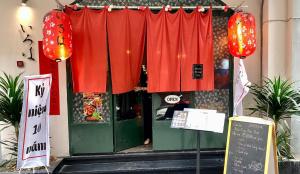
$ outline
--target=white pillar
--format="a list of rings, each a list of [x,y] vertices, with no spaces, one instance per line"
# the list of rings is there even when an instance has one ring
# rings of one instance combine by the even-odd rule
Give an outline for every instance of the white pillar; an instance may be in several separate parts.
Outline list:
[[[287,64],[286,68],[286,72],[287,78],[288,78],[294,81],[300,81],[299,64],[300,66],[300,10],[299,12],[300,4],[300,0],[289,0],[288,3],[288,22],[287,29],[288,33],[287,36],[288,38],[287,47],[288,45],[286,63]],[[291,145],[293,148],[294,154],[297,159],[300,159],[300,116],[294,116],[292,117],[291,122],[291,128],[292,136]],[[300,83],[299,82],[295,84],[298,88],[300,87]]]
[[[280,75],[285,78],[294,81],[299,81],[300,79],[299,67],[300,63],[300,10],[299,12],[300,4],[300,0],[265,0],[263,14],[263,59],[263,76],[271,78],[275,76]],[[289,120],[291,129],[292,136],[291,145],[293,147],[293,151],[296,158],[300,159],[300,116],[293,116],[291,120]],[[300,83],[296,83],[297,87],[300,87]]]
[[[279,75],[284,77],[286,74],[286,56],[287,50],[286,52],[287,47],[286,43],[287,39],[287,1],[279,0],[264,0],[263,13],[263,45],[262,68],[262,73],[263,77],[267,77],[272,78]]]

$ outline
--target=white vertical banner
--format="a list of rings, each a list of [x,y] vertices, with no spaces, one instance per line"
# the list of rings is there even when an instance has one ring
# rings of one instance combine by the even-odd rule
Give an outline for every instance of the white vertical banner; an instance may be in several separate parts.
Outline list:
[[[238,59],[240,60],[235,60],[234,73],[234,113],[232,114],[237,115],[243,115],[243,109],[242,102],[243,98],[247,95],[249,91],[249,87],[247,86],[251,85],[251,82],[248,81],[248,79],[245,67],[242,59]]]
[[[46,74],[46,75],[24,76],[24,92],[22,112],[20,126],[18,144],[18,153],[17,168],[30,168],[42,166],[49,166],[50,149],[49,132],[49,122],[50,100],[50,91],[52,80],[51,74]]]

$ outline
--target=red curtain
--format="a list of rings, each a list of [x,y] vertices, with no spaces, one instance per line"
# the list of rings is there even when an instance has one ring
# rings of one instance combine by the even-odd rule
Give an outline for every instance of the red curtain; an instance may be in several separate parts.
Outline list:
[[[73,54],[71,58],[71,62],[73,82],[73,92],[97,92],[102,93],[106,92],[107,70],[107,57],[106,26],[106,10],[94,10],[86,8],[79,11],[74,11],[70,8],[66,8],[66,13],[70,16],[73,30]]]
[[[180,91],[180,22],[181,10],[179,10],[173,14],[167,12],[163,9],[157,14],[152,13],[148,8],[147,10],[147,53],[148,87],[148,92],[161,92],[176,91]]]
[[[181,64],[181,91],[191,91],[210,90],[214,90],[214,69],[213,46],[213,41],[212,18],[212,9],[210,8],[205,14],[200,12],[196,9],[191,13],[187,13],[182,10],[182,21],[181,25],[182,39],[181,45],[182,49]],[[203,77],[200,79],[193,79],[193,64],[202,64],[203,68]]]
[[[112,92],[115,94],[124,93],[132,90],[138,85],[140,77],[141,69],[141,65],[144,54],[145,30],[145,13],[141,11],[125,9],[124,10],[114,11],[108,13],[108,38],[111,70],[112,86]]]
[[[214,68],[213,47],[212,14],[212,9],[210,9],[205,14],[198,12],[197,8],[191,13],[186,13],[183,9],[179,9],[176,13],[172,14],[163,10],[162,10],[157,14],[153,14],[148,8],[147,12],[147,57],[148,79],[148,92],[166,92],[187,91],[214,90]],[[203,77],[200,79],[193,79],[193,65],[197,64],[200,64],[203,68]]]

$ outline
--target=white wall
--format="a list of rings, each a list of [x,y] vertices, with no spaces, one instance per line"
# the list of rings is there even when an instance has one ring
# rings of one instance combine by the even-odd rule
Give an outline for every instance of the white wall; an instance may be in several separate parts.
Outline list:
[[[57,7],[54,0],[29,0],[27,3],[32,13],[32,19],[28,24],[33,26],[32,37],[34,41],[33,49],[34,51],[34,57],[37,61],[31,61],[21,56],[22,51],[29,48],[23,45],[19,26],[20,22],[17,16],[21,4],[21,0],[1,0],[0,9],[1,14],[0,19],[1,26],[0,29],[0,70],[10,74],[15,75],[23,71],[25,75],[39,74],[38,51],[37,42],[42,39],[42,21],[43,17],[47,12]],[[51,155],[58,156],[65,156],[69,155],[68,125],[67,99],[66,84],[66,78],[65,63],[59,63],[59,73],[60,95],[60,111],[61,115],[50,117],[50,123],[51,149]],[[4,138],[13,135],[12,129],[1,133],[1,138]],[[17,68],[16,63],[17,60],[23,60],[25,64],[25,68]],[[60,1],[66,4],[72,2],[71,0],[62,0]],[[6,152],[2,146],[2,154]]]

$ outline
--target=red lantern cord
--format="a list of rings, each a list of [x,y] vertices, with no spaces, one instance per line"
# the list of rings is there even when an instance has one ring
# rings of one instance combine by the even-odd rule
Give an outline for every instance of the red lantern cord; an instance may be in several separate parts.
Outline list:
[[[235,57],[244,58],[252,54],[253,54],[256,49],[256,27],[255,20],[254,16],[248,13],[238,12],[231,16],[228,23],[228,44],[230,53]]]
[[[64,12],[56,10],[52,10],[52,11],[48,13],[45,17],[43,25],[43,51],[45,56],[49,58],[58,62],[68,59],[72,54],[72,33],[71,22],[69,18]]]

